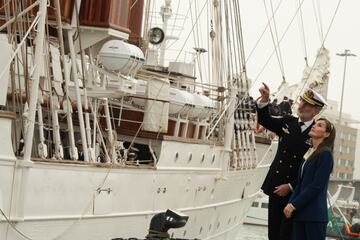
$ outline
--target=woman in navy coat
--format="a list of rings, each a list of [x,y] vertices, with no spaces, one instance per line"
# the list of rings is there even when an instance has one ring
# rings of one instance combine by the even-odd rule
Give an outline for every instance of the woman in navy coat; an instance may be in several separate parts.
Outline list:
[[[293,227],[292,240],[325,240],[326,236],[326,229],[328,221],[327,204],[327,192],[329,179],[333,168],[333,154],[332,154],[336,132],[334,126],[331,122],[324,118],[320,118],[316,122],[309,133],[312,140],[312,148],[304,155],[304,159],[299,169],[298,178],[298,183],[284,210],[285,217],[293,219]]]

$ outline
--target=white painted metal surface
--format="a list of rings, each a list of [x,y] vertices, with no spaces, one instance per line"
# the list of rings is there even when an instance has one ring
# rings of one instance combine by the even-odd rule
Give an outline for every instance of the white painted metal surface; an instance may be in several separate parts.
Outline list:
[[[35,239],[40,239],[44,237],[51,239],[61,235],[61,239],[109,239],[117,237],[136,237],[141,238],[145,236],[152,215],[170,208],[190,215],[189,221],[185,227],[173,231],[175,237],[210,239],[232,239],[237,233],[236,229],[242,222],[244,215],[254,198],[263,178],[268,169],[260,167],[255,169],[229,172],[221,170],[221,164],[228,162],[228,152],[224,152],[220,147],[210,147],[206,145],[198,145],[191,161],[188,160],[189,149],[194,149],[194,145],[168,141],[164,141],[157,169],[105,168],[100,168],[90,164],[86,165],[34,162],[32,167],[22,169],[26,172],[23,189],[25,198],[21,204],[23,209],[20,219],[16,223],[16,227],[29,237]],[[0,186],[5,214],[10,214],[10,197],[4,194],[14,188],[11,181],[14,170],[15,161],[0,161]],[[19,239],[19,235],[10,228],[6,236],[7,223],[1,220],[0,227],[1,239]],[[180,145],[182,150],[177,161],[171,154],[171,149],[179,149]],[[206,155],[203,163],[200,157],[204,151]]]

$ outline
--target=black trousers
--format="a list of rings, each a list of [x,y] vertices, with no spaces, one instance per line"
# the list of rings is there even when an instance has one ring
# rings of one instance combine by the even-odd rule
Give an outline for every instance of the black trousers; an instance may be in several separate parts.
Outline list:
[[[271,240],[291,240],[292,232],[292,223],[291,219],[287,219],[284,214],[283,210],[287,204],[287,201],[280,201],[271,197],[269,197],[268,216],[268,239]]]

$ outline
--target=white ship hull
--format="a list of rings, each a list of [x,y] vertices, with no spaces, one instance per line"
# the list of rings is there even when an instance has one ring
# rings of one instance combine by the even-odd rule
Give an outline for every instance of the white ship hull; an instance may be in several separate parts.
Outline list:
[[[0,160],[0,206],[6,215],[11,217],[11,221],[18,231],[33,239],[68,239],[110,239],[118,237],[133,237],[142,238],[146,236],[151,218],[155,214],[170,209],[180,211],[189,216],[189,220],[185,227],[171,231],[174,237],[185,238],[216,239],[234,239],[238,232],[238,228],[257,193],[267,170],[267,165],[253,169],[233,171],[222,171],[222,164],[228,165],[229,153],[219,148],[206,145],[198,145],[164,141],[166,147],[159,159],[157,168],[141,168],[133,167],[111,168],[101,167],[91,164],[60,163],[34,160],[31,166],[14,167],[23,160]],[[0,239],[13,240],[22,238],[1,216],[0,233]],[[194,157],[191,162],[185,161],[188,153],[186,147],[197,150],[193,153]],[[180,152],[178,161],[173,161],[175,150],[182,146],[184,158]],[[205,151],[205,160],[201,163],[199,155]],[[212,163],[212,155],[216,156]]]

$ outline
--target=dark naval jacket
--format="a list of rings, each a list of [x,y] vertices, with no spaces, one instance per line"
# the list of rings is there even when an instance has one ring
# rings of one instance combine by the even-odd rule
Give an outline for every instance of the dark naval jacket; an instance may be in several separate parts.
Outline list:
[[[264,193],[276,200],[286,203],[291,195],[281,197],[273,193],[275,191],[275,187],[284,184],[290,183],[294,190],[297,184],[298,170],[303,158],[303,156],[307,151],[311,145],[311,141],[308,134],[312,125],[302,132],[298,123],[299,122],[298,118],[290,115],[282,117],[272,117],[269,113],[269,104],[261,108],[257,107],[258,117],[258,122],[267,129],[277,134],[279,138],[277,153],[272,163],[262,186]]]

